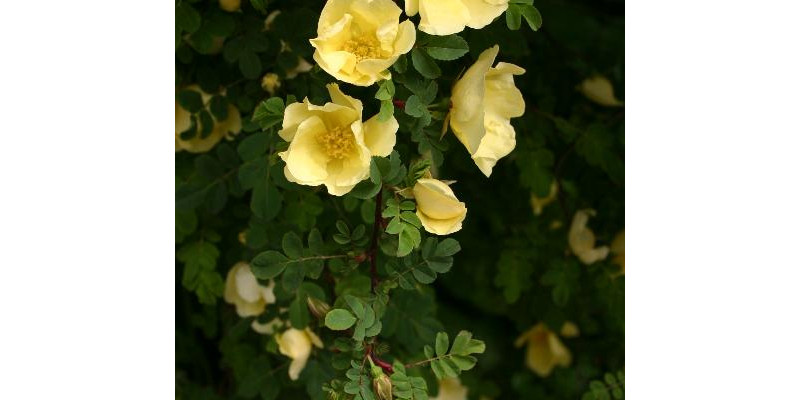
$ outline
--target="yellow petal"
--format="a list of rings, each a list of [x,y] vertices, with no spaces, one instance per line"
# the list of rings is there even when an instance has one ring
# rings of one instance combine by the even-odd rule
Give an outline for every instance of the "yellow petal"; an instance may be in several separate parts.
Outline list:
[[[450,123],[454,133],[472,155],[477,150],[485,133],[484,122],[484,110],[485,76],[499,51],[499,46],[495,45],[481,53],[478,59],[454,85],[451,98],[452,103]]]
[[[329,83],[326,87],[333,103],[343,106],[348,107],[356,111],[357,115],[357,119],[360,120],[362,114],[363,106],[361,101],[345,94],[339,88],[338,84],[334,83]],[[351,121],[348,121],[343,123],[345,124]]]
[[[508,9],[508,0],[496,0],[492,1],[482,0],[461,0],[468,9],[470,17],[466,25],[475,29],[480,29],[488,25],[496,18]]]
[[[444,378],[438,382],[438,393],[436,397],[429,399],[434,400],[467,400],[468,392],[468,387],[463,386],[459,378]]]
[[[255,302],[261,299],[261,293],[260,286],[255,276],[254,276],[247,265],[241,268],[238,268],[235,274],[236,288],[237,292],[242,299],[248,302]]]
[[[422,178],[418,180],[413,190],[418,206],[428,217],[439,219],[449,219],[461,215],[465,209],[464,203],[457,200],[451,188],[439,180]]]
[[[419,1],[421,0],[404,0],[405,12],[408,17],[416,15],[419,11]]]
[[[397,55],[408,53],[412,48],[416,39],[416,30],[413,23],[409,20],[406,20],[399,24],[398,32],[394,44],[394,54]]]
[[[590,100],[600,105],[613,107],[625,105],[615,97],[613,87],[610,81],[606,78],[602,76],[597,76],[584,80],[579,86],[579,90]]]
[[[596,212],[590,209],[584,209],[576,212],[572,222],[568,236],[568,243],[572,251],[583,263],[588,265],[606,258],[610,249],[606,246],[595,248],[595,237],[593,232],[587,227],[588,221],[590,216],[594,216]]]
[[[377,114],[363,124],[364,136],[364,140],[367,147],[373,156],[387,157],[392,151],[396,142],[396,133],[399,127],[397,120],[392,116],[386,121],[379,121]]]
[[[506,156],[514,149],[516,144],[515,135],[515,131],[508,119],[499,118],[495,115],[487,114],[484,118],[485,134],[481,141],[480,145],[472,157],[479,169],[488,177],[490,176],[493,168],[499,159]]]
[[[287,151],[280,154],[293,178],[310,185],[317,185],[326,179],[328,175],[326,168],[329,158],[319,147],[317,136],[327,130],[320,117],[314,116],[302,122],[298,127],[296,134]]]
[[[421,18],[418,28],[422,31],[434,35],[447,35],[457,33],[463,30],[470,19],[469,9],[463,4],[462,0],[419,0],[419,11]]]

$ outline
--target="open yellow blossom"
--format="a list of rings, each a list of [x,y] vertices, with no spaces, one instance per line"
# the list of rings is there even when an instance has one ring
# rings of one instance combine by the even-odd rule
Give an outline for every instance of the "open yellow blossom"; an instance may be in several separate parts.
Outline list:
[[[624,275],[625,273],[625,234],[623,230],[617,234],[613,240],[610,247],[611,253],[614,254],[612,261],[617,264],[621,267],[621,274]]]
[[[609,250],[608,246],[595,247],[595,236],[593,232],[587,225],[590,216],[596,215],[596,211],[589,209],[584,209],[576,212],[571,225],[568,235],[568,242],[572,251],[583,263],[588,265],[600,260],[604,259],[608,256]]]
[[[543,323],[539,323],[521,335],[515,342],[515,347],[521,347],[527,344],[525,362],[527,367],[541,377],[545,377],[549,375],[556,366],[566,367],[571,364],[572,358],[570,351],[566,348],[557,335],[553,332]]]
[[[615,97],[613,87],[610,81],[605,76],[596,76],[594,77],[585,79],[578,87],[578,90],[584,94],[588,99],[596,103],[604,106],[613,107],[623,106],[625,104]]]
[[[408,20],[399,23],[401,9],[391,0],[328,0],[321,13],[317,30],[318,37],[310,41],[315,50],[314,59],[321,68],[339,80],[361,86],[368,86],[379,80],[388,79],[392,76],[387,69],[402,55],[410,51],[416,39],[416,31],[412,22]]]
[[[467,210],[465,203],[459,201],[450,187],[442,181],[429,178],[420,178],[412,189],[417,205],[416,213],[426,231],[439,235],[446,235],[459,231],[462,227],[462,223],[466,216]]]
[[[310,329],[306,328],[302,330],[291,328],[275,336],[278,345],[280,353],[292,359],[288,372],[291,380],[297,380],[301,372],[304,368],[311,353],[312,345],[322,349],[323,344],[319,337],[313,333]]]
[[[538,197],[532,193],[531,198],[531,205],[536,216],[541,215],[544,207],[548,205],[557,199],[558,187],[556,180],[551,183],[549,194],[545,197]]]
[[[202,125],[198,117],[197,124],[196,133],[194,137],[188,140],[184,140],[180,138],[180,134],[188,130],[191,125],[191,113],[180,106],[176,100],[175,109],[175,152],[185,150],[192,153],[199,153],[208,151],[216,145],[223,137],[232,140],[234,135],[238,134],[241,130],[242,125],[239,110],[231,104],[228,105],[228,114],[226,119],[222,121],[217,121],[213,114],[214,126],[206,138],[201,138]],[[204,105],[209,102],[211,95],[204,92],[196,85],[191,85],[186,88],[200,93]]]
[[[267,287],[260,285],[256,278],[251,271],[248,263],[244,262],[238,262],[231,269],[227,275],[225,286],[224,297],[225,301],[235,305],[237,314],[241,317],[257,316],[265,310],[267,304],[271,304],[277,302],[274,293],[274,282],[270,280],[270,284]]]
[[[468,388],[462,385],[460,379],[456,377],[457,378],[444,378],[438,382],[438,395],[435,397],[429,399],[431,400],[467,400]]]
[[[434,35],[448,35],[463,31],[466,26],[476,29],[483,28],[508,9],[508,0],[405,0],[405,12],[409,17],[419,13],[421,17],[419,29],[424,32]]]
[[[310,103],[307,98],[301,103],[294,103],[287,106],[284,114],[283,129],[278,132],[281,138],[290,143],[289,148],[278,155],[286,162],[284,172],[288,181],[311,186],[325,185],[329,193],[338,196],[348,193],[355,185],[369,176],[369,167],[372,156],[386,156],[390,154],[395,144],[398,124],[394,116],[385,121],[379,121],[377,115],[362,123],[362,102],[342,93],[337,84],[326,85],[332,101],[322,106],[317,106]]]
[[[525,70],[515,65],[501,62],[495,67],[491,67],[499,51],[499,46],[495,45],[481,53],[478,59],[454,85],[451,98],[450,125],[455,135],[468,150],[477,166],[487,177],[491,175],[492,169],[499,159],[509,154],[515,147],[516,143],[514,127],[510,124],[510,118],[522,116],[525,109],[525,104],[521,93],[514,83],[513,76],[523,74]]]

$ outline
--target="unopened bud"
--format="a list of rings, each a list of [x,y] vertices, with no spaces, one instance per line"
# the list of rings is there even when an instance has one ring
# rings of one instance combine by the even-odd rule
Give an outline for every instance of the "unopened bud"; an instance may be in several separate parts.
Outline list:
[[[374,392],[377,396],[379,400],[393,400],[392,389],[392,383],[390,377],[383,373],[380,367],[376,367],[379,372],[376,376],[375,372],[375,368],[373,368],[373,378],[372,383]]]
[[[307,304],[310,311],[317,319],[324,319],[326,315],[331,309],[329,305],[323,301],[309,296],[307,299]]]

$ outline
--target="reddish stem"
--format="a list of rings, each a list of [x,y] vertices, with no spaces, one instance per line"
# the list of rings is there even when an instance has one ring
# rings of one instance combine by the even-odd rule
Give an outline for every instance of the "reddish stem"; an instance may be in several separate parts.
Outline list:
[[[372,347],[368,347],[368,353],[371,359],[375,364],[383,369],[385,373],[389,374],[390,376],[393,372],[393,366],[387,362],[381,359],[376,355],[372,352]]]
[[[393,102],[394,106],[401,109],[405,108],[405,101],[397,99],[394,99]]]

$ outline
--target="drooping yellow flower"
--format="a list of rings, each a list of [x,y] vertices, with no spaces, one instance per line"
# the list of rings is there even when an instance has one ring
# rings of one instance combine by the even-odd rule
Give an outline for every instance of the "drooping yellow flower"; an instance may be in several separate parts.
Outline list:
[[[462,385],[460,379],[456,377],[457,378],[444,378],[438,382],[439,391],[437,397],[430,398],[430,400],[467,400],[468,388]]]
[[[588,99],[596,103],[604,106],[613,107],[623,106],[625,104],[615,97],[613,87],[610,81],[605,76],[596,76],[594,77],[585,79],[578,87],[579,91],[583,93]]]
[[[532,193],[531,198],[531,205],[536,216],[541,215],[544,207],[556,200],[558,191],[558,185],[555,179],[551,184],[549,194],[545,197],[538,197]]]
[[[379,80],[388,79],[392,76],[387,69],[402,55],[411,50],[416,38],[416,31],[412,22],[408,20],[399,23],[401,9],[391,0],[328,0],[324,7],[318,23],[317,38],[311,40],[311,44],[315,48],[314,59],[321,68],[339,80],[361,86],[368,86]]]
[[[271,95],[274,95],[275,91],[281,86],[280,77],[276,74],[271,72],[266,74],[262,77],[261,83],[261,87]]]
[[[257,316],[265,310],[267,304],[274,304],[276,300],[274,293],[274,282],[271,280],[269,286],[261,286],[251,271],[248,263],[244,262],[238,262],[231,269],[227,275],[224,294],[224,300],[229,303],[235,305],[237,314],[241,317]]]
[[[231,12],[234,12],[239,10],[241,5],[241,0],[219,0],[219,7],[225,11]]]
[[[409,16],[420,14],[421,18],[419,29],[424,32],[434,35],[448,35],[463,31],[466,26],[476,29],[482,28],[489,24],[500,15],[507,10],[509,0],[405,0],[405,12]]]
[[[570,351],[566,348],[557,335],[553,332],[543,323],[539,323],[522,334],[515,342],[515,347],[521,347],[527,345],[525,362],[527,367],[541,377],[545,377],[549,375],[556,366],[568,367],[571,363],[572,357]]]
[[[613,240],[610,247],[611,253],[614,254],[612,261],[617,264],[621,267],[621,274],[624,275],[625,273],[625,234],[624,229],[618,233]]]
[[[377,115],[362,123],[362,102],[342,93],[337,84],[330,84],[326,86],[333,101],[321,106],[310,104],[307,98],[301,103],[294,103],[287,106],[284,114],[283,129],[278,132],[281,138],[290,143],[289,148],[278,155],[287,163],[283,171],[289,181],[311,186],[325,185],[329,193],[338,196],[348,193],[355,185],[369,176],[370,161],[372,156],[386,156],[390,154],[396,142],[397,120],[393,117],[385,121],[379,121]]]
[[[465,203],[459,201],[450,187],[442,181],[429,178],[420,178],[412,189],[417,205],[416,213],[426,231],[439,235],[446,235],[459,231],[462,227],[462,223],[466,216],[467,210]]]
[[[217,121],[213,115],[214,125],[207,137],[201,138],[202,124],[197,118],[197,124],[196,133],[194,137],[188,140],[184,140],[180,138],[180,133],[184,132],[190,128],[191,124],[191,113],[181,107],[176,100],[175,111],[175,136],[176,152],[183,150],[193,153],[198,153],[205,152],[211,149],[223,138],[230,140],[241,131],[241,119],[239,111],[236,107],[231,104],[228,105],[228,114],[226,119],[222,121]],[[200,92],[204,104],[209,102],[211,95],[204,92],[196,85],[190,85],[186,89]]]
[[[468,150],[477,166],[487,177],[491,175],[492,169],[499,159],[509,154],[516,147],[515,132],[509,118],[523,116],[525,104],[521,93],[514,83],[513,76],[523,74],[525,70],[515,65],[502,62],[498,63],[496,67],[492,67],[500,47],[496,45],[482,52],[478,59],[454,85],[451,98],[450,125],[455,135]]]
[[[576,212],[571,225],[568,235],[568,242],[572,251],[583,263],[588,265],[600,260],[604,259],[608,256],[609,250],[608,246],[595,247],[595,236],[593,232],[587,225],[590,216],[596,215],[596,211],[589,209],[584,209]]]
[[[319,337],[313,333],[310,329],[306,328],[302,330],[291,328],[275,337],[278,344],[280,353],[292,359],[288,372],[291,380],[297,380],[301,372],[304,368],[311,353],[312,345],[322,349],[323,344]]]

